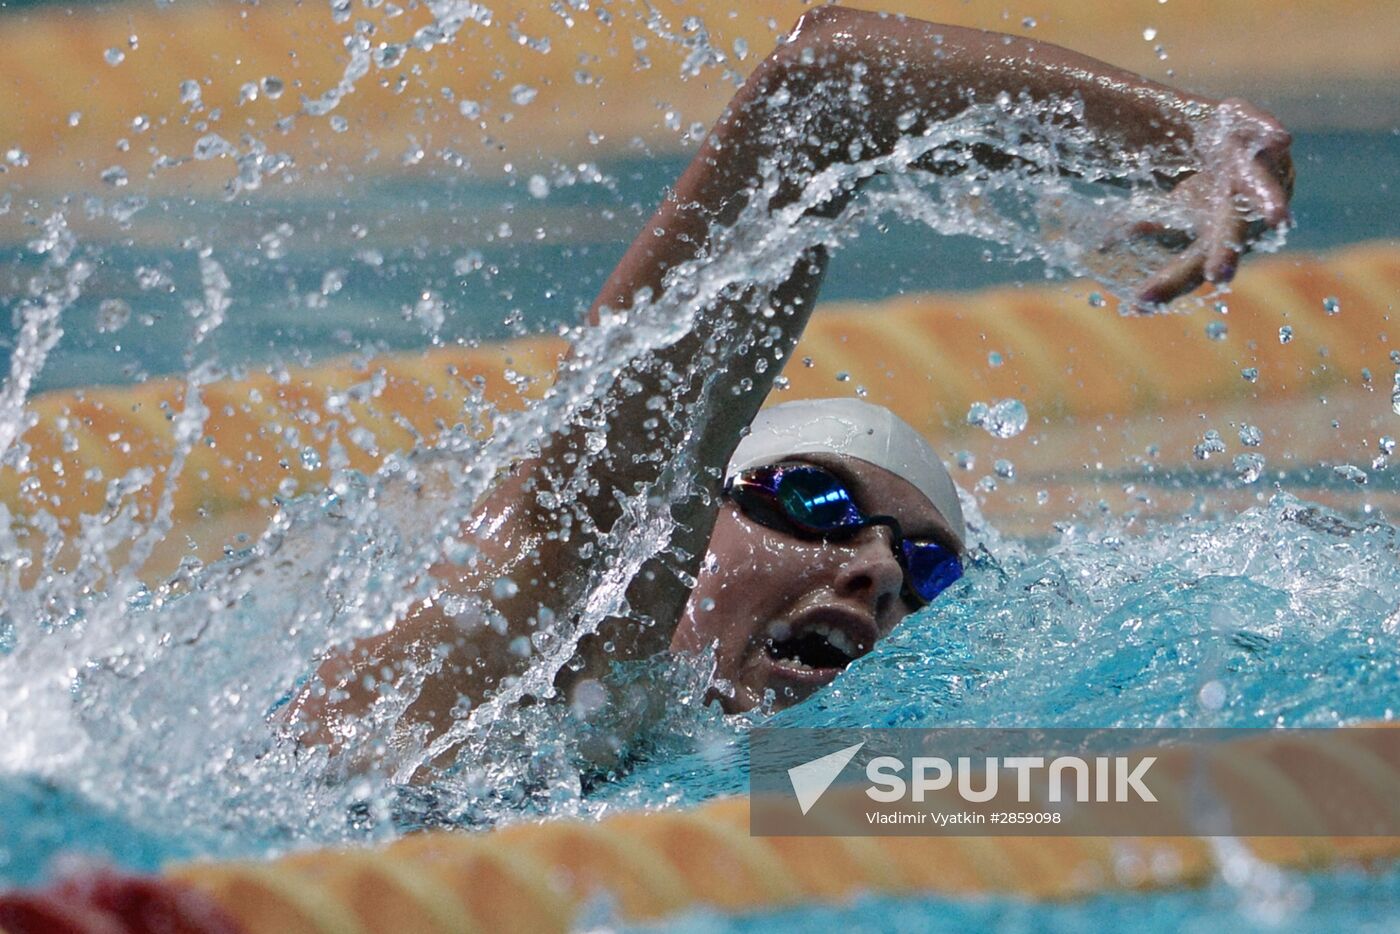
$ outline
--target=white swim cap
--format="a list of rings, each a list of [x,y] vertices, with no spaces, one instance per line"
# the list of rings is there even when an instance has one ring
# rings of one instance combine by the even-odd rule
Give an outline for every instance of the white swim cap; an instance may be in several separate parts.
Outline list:
[[[945,466],[921,434],[887,408],[849,397],[788,402],[761,410],[752,423],[750,433],[740,441],[727,467],[727,479],[749,468],[775,463],[796,454],[833,453],[855,458],[888,470],[909,482],[929,500],[956,537],[960,548],[965,544],[966,528],[958,496]]]

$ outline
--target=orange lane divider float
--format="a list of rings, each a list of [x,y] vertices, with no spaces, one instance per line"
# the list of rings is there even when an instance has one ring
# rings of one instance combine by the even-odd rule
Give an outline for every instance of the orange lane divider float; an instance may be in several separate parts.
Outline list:
[[[584,911],[604,911],[624,922],[656,921],[687,911],[758,912],[803,905],[838,904],[864,894],[1064,900],[1113,891],[1144,891],[1202,884],[1216,876],[1219,854],[1208,839],[1193,837],[752,836],[749,831],[750,800],[732,797],[682,811],[620,813],[591,824],[571,819],[517,825],[483,833],[440,831],[411,835],[379,849],[304,852],[268,862],[205,863],[173,867],[159,880],[136,880],[129,885],[150,904],[185,904],[164,911],[205,920],[160,930],[296,934],[355,934],[359,932],[547,932],[572,930]],[[1285,815],[1291,826],[1336,827],[1338,798],[1349,815],[1377,816],[1390,828],[1400,822],[1400,746],[1389,729],[1339,729],[1297,733],[1267,732],[1223,744],[1229,767],[1211,772],[1215,800],[1231,814]],[[1387,864],[1400,854],[1400,836],[1242,838],[1254,860],[1299,870]],[[1176,804],[1199,805],[1197,748],[1154,749],[1162,769],[1177,782]],[[15,933],[43,929],[36,920],[56,898],[39,892],[0,895],[0,918]],[[138,898],[113,899],[102,900],[130,907]]]
[[[210,896],[247,931],[569,931],[585,906],[605,898],[623,921],[648,921],[699,908],[735,913],[844,901],[861,894],[968,896],[1004,895],[1041,900],[1061,900],[1116,890],[1146,890],[1204,883],[1215,874],[1217,858],[1209,840],[1193,837],[990,837],[750,836],[750,800],[735,797],[685,811],[624,813],[590,824],[568,820],[514,826],[487,833],[436,832],[409,836],[378,851],[307,852],[270,863],[192,865],[174,869],[167,875]],[[1400,795],[1400,748],[1389,729],[1350,729],[1293,734],[1269,733],[1229,743],[1230,779],[1213,785],[1220,801],[1231,813],[1288,814],[1292,821],[1311,810],[1317,827],[1336,827],[1335,800],[1343,794],[1348,812],[1384,816],[1385,826],[1396,827]],[[1256,859],[1304,870],[1400,857],[1400,836],[1340,837],[1250,837],[1244,841]],[[1159,768],[1183,781],[1197,765],[1188,749],[1163,749]],[[1186,783],[1175,790],[1177,803],[1196,801]]]
[[[1208,309],[1130,321],[1090,302],[1088,287],[995,288],[975,293],[913,295],[871,304],[829,304],[817,313],[785,373],[790,385],[777,399],[864,392],[934,438],[956,438],[972,401],[1021,398],[1042,426],[1058,419],[1151,411],[1158,407],[1285,399],[1306,392],[1377,386],[1375,405],[1388,411],[1392,306],[1400,290],[1400,246],[1381,241],[1349,247],[1322,256],[1284,255],[1249,263],[1228,298],[1228,315]],[[329,365],[212,384],[201,393],[209,414],[173,495],[173,517],[178,531],[236,512],[267,514],[280,485],[303,491],[324,486],[332,444],[343,448],[353,469],[373,470],[388,452],[407,449],[465,421],[475,432],[467,402],[473,395],[506,408],[521,404],[520,378],[532,380],[527,397],[546,385],[564,345],[545,336],[474,349],[451,348]],[[24,462],[0,468],[0,504],[21,518],[44,510],[66,528],[103,508],[109,484],[136,471],[151,471],[132,495],[138,508],[149,513],[162,495],[173,450],[172,418],[184,405],[184,382],[161,378],[136,387],[82,389],[45,394],[31,401]],[[1203,332],[1214,321],[1229,328],[1223,340],[1210,340]],[[1285,325],[1297,335],[1286,345],[1278,337]],[[1337,299],[1339,314],[1327,314],[1324,299]],[[1002,366],[986,364],[991,351],[1001,354]],[[1241,378],[1245,367],[1258,370],[1255,382]]]
[[[407,45],[432,20],[427,4],[351,6],[339,22],[330,5],[271,0],[258,4],[182,4],[119,3],[74,8],[53,3],[2,10],[6,56],[0,67],[0,141],[28,152],[27,165],[8,165],[10,184],[99,185],[99,173],[116,163],[134,179],[150,173],[153,151],[185,161],[156,174],[156,184],[186,185],[195,175],[219,185],[233,172],[228,159],[189,160],[197,141],[213,127],[235,143],[245,131],[305,166],[344,159],[360,176],[402,172],[399,156],[414,138],[469,153],[475,168],[543,159],[567,163],[621,153],[639,136],[655,151],[681,151],[686,137],[665,124],[667,112],[708,123],[721,111],[734,86],[720,77],[725,67],[747,73],[809,6],[804,0],[770,0],[762,4],[701,0],[677,10],[646,3],[564,11],[550,0],[500,0],[476,7],[455,39],[422,52]],[[1178,0],[1145,14],[1133,5],[1034,3],[1010,20],[996,4],[929,5],[921,0],[888,0],[863,5],[894,13],[938,17],[952,24],[1016,32],[1079,50],[1146,75],[1214,93],[1246,93],[1250,88],[1312,96],[1318,87],[1388,86],[1400,72],[1393,41],[1400,19],[1394,0],[1295,0],[1284,8],[1269,0]],[[348,38],[367,36],[377,59],[333,111],[346,122],[337,133],[328,119],[306,116],[300,102],[336,89],[346,73]],[[694,52],[689,16],[704,22],[710,49],[727,57],[723,65],[684,80],[682,63]],[[1141,36],[1148,23],[1172,42],[1171,59],[1164,62]],[[523,82],[538,92],[527,108],[513,103],[510,90]],[[452,100],[476,100],[486,116],[466,120]],[[114,151],[113,143],[136,132],[142,135],[127,153]],[[213,111],[236,117],[236,130],[207,119]],[[181,86],[199,82],[201,110]]]

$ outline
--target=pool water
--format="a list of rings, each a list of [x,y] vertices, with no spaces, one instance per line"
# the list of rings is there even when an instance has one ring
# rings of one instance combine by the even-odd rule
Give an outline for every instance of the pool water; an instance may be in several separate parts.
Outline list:
[[[1199,890],[1101,896],[1070,904],[1029,903],[1007,898],[963,899],[891,898],[865,897],[834,907],[795,909],[736,917],[697,913],[659,925],[610,927],[619,932],[667,931],[679,934],[744,934],[766,932],[800,934],[815,928],[838,929],[856,934],[895,934],[899,932],[989,930],[1004,932],[1069,932],[1089,930],[1130,930],[1144,932],[1201,932],[1222,930],[1326,934],[1339,929],[1362,932],[1393,930],[1395,916],[1400,912],[1400,873],[1392,869],[1379,872],[1351,870],[1322,874],[1300,874],[1287,878],[1284,891],[1267,902],[1249,900],[1240,890],[1221,881]]]
[[[209,229],[219,230],[219,241],[208,244],[230,280],[227,318],[210,340],[223,364],[260,369],[273,362],[310,364],[355,353],[422,348],[425,344],[496,340],[575,325],[634,235],[687,162],[682,156],[597,161],[556,180],[545,200],[531,196],[523,176],[476,178],[453,172],[426,178],[366,178],[351,188],[275,200],[153,195],[118,223],[110,216],[123,201],[101,193],[91,211],[70,218],[93,272],[87,288],[65,315],[67,333],[36,380],[34,391],[98,384],[122,385],[183,370],[185,301],[202,289],[194,248]],[[1372,131],[1299,132],[1293,146],[1298,176],[1290,250],[1322,250],[1360,240],[1400,236],[1393,179],[1400,176],[1400,134]],[[965,290],[1044,278],[1045,262],[998,247],[965,235],[942,235],[917,222],[895,217],[847,242],[834,258],[821,294],[826,301],[877,300],[902,292]],[[0,296],[18,297],[45,257],[29,248],[32,230],[0,237]],[[116,331],[99,328],[101,304],[116,301],[137,311],[130,324]],[[443,324],[435,329],[413,312],[427,292],[443,304]],[[14,337],[0,328],[0,364],[7,364]],[[1357,178],[1374,178],[1374,188],[1355,184]]]

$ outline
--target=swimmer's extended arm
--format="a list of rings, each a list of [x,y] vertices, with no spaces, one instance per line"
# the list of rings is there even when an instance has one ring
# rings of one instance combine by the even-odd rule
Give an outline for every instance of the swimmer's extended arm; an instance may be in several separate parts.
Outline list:
[[[804,15],[791,35],[750,75],[675,186],[605,283],[589,315],[631,308],[637,294],[661,295],[671,270],[708,252],[714,230],[732,224],[758,187],[765,165],[776,165],[782,178],[771,208],[792,202],[810,177],[833,163],[889,152],[898,139],[962,112],[970,103],[994,103],[1000,95],[1083,102],[1077,122],[1102,140],[1104,158],[1135,166],[1140,156],[1170,148],[1193,154],[1197,171],[1185,173],[1200,234],[1189,249],[1142,287],[1143,302],[1167,302],[1204,281],[1229,279],[1254,227],[1274,227],[1287,220],[1291,172],[1288,135],[1276,121],[1241,101],[1214,101],[1180,92],[1063,48],[1003,35],[826,5]],[[785,358],[808,323],[828,257],[816,247],[799,260],[768,306],[778,312],[769,317],[739,300],[701,315],[692,333],[665,352],[666,360],[682,370],[704,357],[704,343],[723,333],[724,340],[766,347],[764,354]],[[696,557],[685,570],[692,575],[710,537],[722,470],[780,370],[746,365],[720,375],[699,447],[699,469],[708,495],[675,507],[682,552]],[[674,451],[680,439],[637,428],[655,415],[646,400],[669,390],[650,372],[634,374],[641,389],[614,390],[607,439],[632,454]],[[655,580],[634,583],[633,605],[647,607],[655,619],[677,619],[689,592],[674,574],[657,571]],[[592,509],[600,528],[608,528],[618,509],[611,492],[654,480],[655,466],[618,458]],[[806,135],[775,146],[764,129],[784,115]],[[583,449],[585,430],[560,435],[545,456],[557,458]],[[652,633],[640,646],[662,649],[669,634]],[[828,214],[854,192],[847,192],[816,208]],[[563,555],[550,559],[547,566],[568,566]],[[737,319],[743,326],[725,333],[722,326]],[[776,112],[771,102],[785,98],[788,102]]]
[[[779,181],[768,207],[791,204],[815,173],[837,162],[889,152],[902,135],[912,135],[977,103],[993,104],[1000,95],[1082,103],[1065,117],[1102,139],[1104,159],[1131,163],[1137,155],[1175,147],[1195,164],[1179,188],[1197,220],[1193,246],[1143,287],[1142,301],[1165,302],[1206,280],[1228,280],[1253,231],[1285,222],[1291,177],[1287,134],[1274,120],[1239,101],[1214,101],[1187,95],[1056,46],[990,33],[828,6],[811,11],[745,82],[679,181],[610,276],[589,315],[630,310],[638,294],[662,295],[672,269],[710,254],[715,232],[734,222],[752,197],[770,198],[758,181],[766,170]],[[690,334],[620,375],[588,424],[565,427],[486,499],[474,523],[485,559],[474,569],[439,566],[433,573],[449,587],[486,594],[492,581],[507,574],[519,591],[493,599],[508,623],[506,635],[463,635],[435,603],[424,604],[387,636],[329,664],[322,676],[347,686],[352,698],[372,691],[358,676],[383,664],[429,655],[440,643],[451,648],[445,675],[426,685],[415,714],[440,729],[460,694],[476,696],[511,668],[508,639],[530,633],[542,607],[557,612],[568,606],[596,557],[600,534],[612,528],[621,511],[617,496],[655,482],[670,454],[681,447],[679,431],[648,402],[660,395],[670,407],[696,404],[698,396],[680,398],[666,373],[689,371],[716,349],[714,342],[767,342],[767,355],[785,358],[807,325],[828,257],[817,246],[804,254],[768,299],[766,316],[739,287],[701,311]],[[672,508],[679,530],[669,568],[656,561],[633,579],[628,602],[664,625],[641,626],[621,620],[607,633],[617,658],[665,649],[713,527],[723,468],[780,369],[747,366],[713,374],[709,414],[693,440],[700,491]],[[559,536],[559,507],[539,503],[546,473],[562,471],[587,453],[601,433],[610,456],[589,474],[596,485],[579,490],[572,509],[586,521]],[[608,654],[598,639],[584,646],[585,673],[600,672]],[[827,214],[855,193],[845,190],[814,209]],[[565,672],[560,685],[567,689],[579,675]]]

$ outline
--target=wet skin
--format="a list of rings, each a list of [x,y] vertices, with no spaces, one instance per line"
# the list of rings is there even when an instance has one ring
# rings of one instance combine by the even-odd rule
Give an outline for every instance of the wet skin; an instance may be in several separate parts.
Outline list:
[[[892,550],[890,530],[883,526],[868,527],[852,538],[836,542],[805,539],[757,524],[729,501],[718,516],[697,584],[671,641],[672,651],[697,653],[714,646],[715,670],[711,693],[730,714],[760,706],[771,689],[775,709],[796,704],[839,676],[850,660],[841,656],[865,654],[921,604],[904,595],[903,572]],[[950,545],[955,541],[946,523],[925,496],[900,476],[863,461],[827,453],[790,457],[830,469],[847,482],[864,514],[895,516],[908,538],[933,538]],[[824,645],[830,635],[840,648]]]

